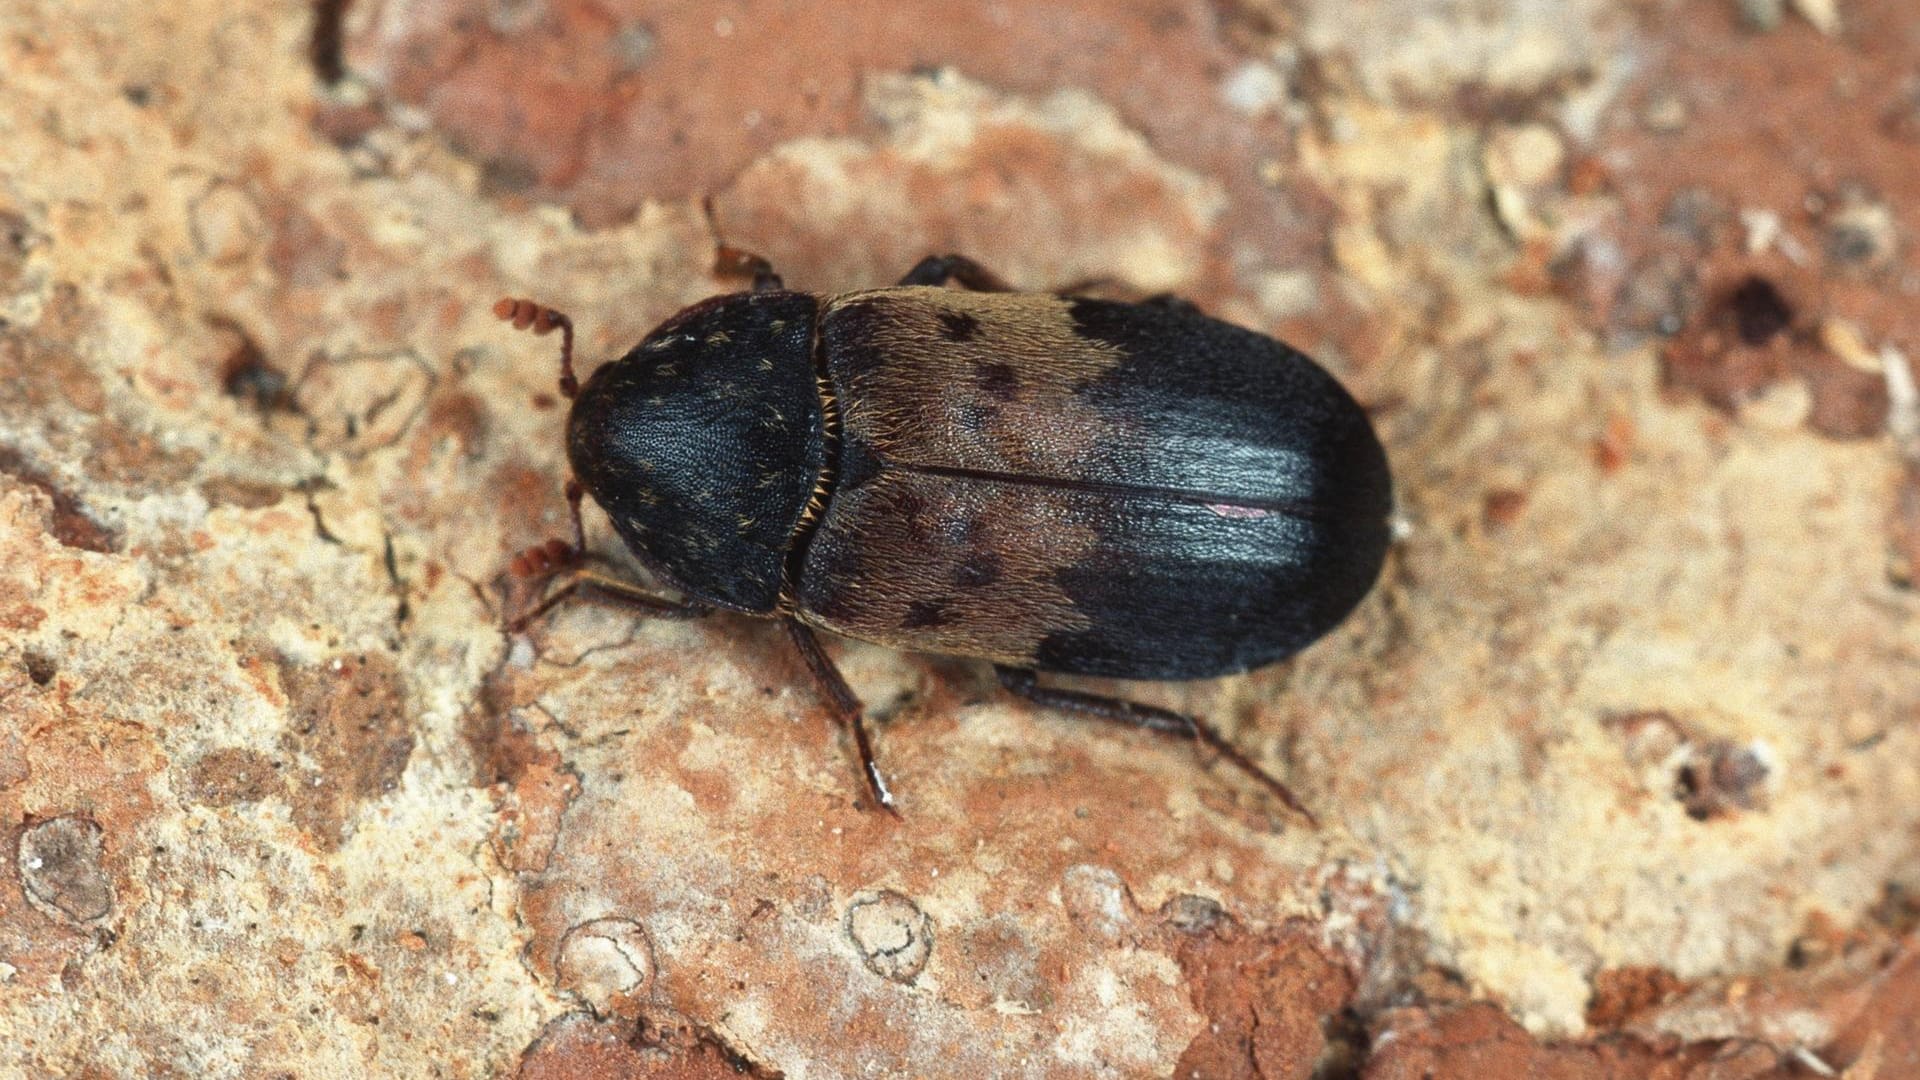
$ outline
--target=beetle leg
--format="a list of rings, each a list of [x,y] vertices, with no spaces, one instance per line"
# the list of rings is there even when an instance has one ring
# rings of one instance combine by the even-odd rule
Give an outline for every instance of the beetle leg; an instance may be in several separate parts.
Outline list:
[[[796,620],[789,618],[785,622],[789,635],[823,693],[844,724],[851,728],[867,783],[877,803],[890,813],[899,816],[893,797],[877,767],[864,721],[863,706],[821,647],[811,630]]]
[[[574,328],[571,319],[563,313],[526,299],[504,298],[496,303],[493,310],[497,317],[512,324],[516,330],[529,330],[537,335],[544,335],[557,328],[562,331],[560,391],[565,398],[574,399],[580,387],[572,366]]]
[[[564,486],[564,494],[569,506],[573,536],[571,545],[556,538],[527,549],[516,555],[510,564],[510,571],[515,577],[526,578],[545,577],[586,557],[586,549],[581,506],[585,490],[576,478],[569,477]]]
[[[1166,734],[1185,736],[1211,748],[1270,791],[1285,804],[1317,828],[1317,819],[1297,799],[1287,787],[1249,759],[1208,725],[1196,718],[1153,706],[1065,689],[1039,687],[1035,671],[995,665],[995,672],[1004,688],[1041,706],[1082,713],[1113,722],[1127,724]]]
[[[721,237],[711,195],[702,199],[703,212],[715,244],[715,257],[712,272],[718,276],[751,278],[753,292],[777,291],[784,288],[783,280],[766,258],[755,253],[727,244]]]
[[[993,272],[970,258],[955,253],[942,256],[928,256],[915,265],[897,284],[904,286],[922,285],[931,286],[942,286],[953,280],[969,290],[987,292],[1012,292],[1013,287]]]
[[[712,611],[702,604],[659,596],[639,586],[596,571],[581,569],[575,571],[566,583],[553,591],[532,609],[513,619],[508,625],[509,632],[517,633],[561,604],[574,599],[594,599],[637,610],[651,617],[677,619],[701,618]]]

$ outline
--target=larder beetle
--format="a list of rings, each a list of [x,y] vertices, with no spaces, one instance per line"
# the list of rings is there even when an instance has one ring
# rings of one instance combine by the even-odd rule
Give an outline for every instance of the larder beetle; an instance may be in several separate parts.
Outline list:
[[[684,617],[721,609],[781,620],[828,702],[851,731],[875,801],[892,811],[895,801],[875,763],[860,703],[814,637],[818,629],[899,649],[988,660],[1007,689],[1039,704],[1190,738],[1211,747],[1310,820],[1290,791],[1200,720],[1167,710],[1037,683],[1037,671],[1151,681],[1197,679],[1245,671],[1289,656],[1334,628],[1372,588],[1388,551],[1391,484],[1387,459],[1364,411],[1324,369],[1281,341],[1204,316],[1193,305],[1167,296],[1137,303],[1013,290],[974,261],[954,255],[924,259],[894,287],[827,296],[788,291],[764,259],[723,245],[719,269],[752,275],[753,291],[715,297],[680,312],[580,385],[573,374],[571,320],[529,300],[501,300],[495,313],[522,329],[562,331],[560,392],[572,400],[567,432],[574,538],[528,550],[513,565],[523,577],[549,574],[585,554],[579,501],[590,493],[636,558],[684,601],[584,570],[514,624],[517,629],[567,597],[592,592],[657,615]]]

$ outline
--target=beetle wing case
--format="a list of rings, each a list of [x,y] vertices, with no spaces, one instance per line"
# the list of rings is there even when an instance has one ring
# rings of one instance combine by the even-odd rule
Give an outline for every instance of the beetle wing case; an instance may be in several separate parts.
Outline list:
[[[1201,678],[1248,669],[1288,656],[1337,624],[1369,590],[1385,558],[1391,493],[1386,458],[1362,410],[1335,380],[1300,352],[1263,335],[1176,308],[1034,294],[990,294],[908,287],[836,296],[821,313],[821,349],[843,416],[839,481],[807,550],[797,593],[800,617],[826,629],[898,648],[982,657],[1018,667],[1134,679]]]
[[[701,601],[736,610],[770,614],[778,605],[787,550],[827,459],[824,423],[811,355],[818,302],[806,293],[770,292],[724,296],[690,308],[657,329],[624,357],[599,368],[582,388],[569,417],[568,450],[574,473],[599,502],[623,540],[671,584]]]

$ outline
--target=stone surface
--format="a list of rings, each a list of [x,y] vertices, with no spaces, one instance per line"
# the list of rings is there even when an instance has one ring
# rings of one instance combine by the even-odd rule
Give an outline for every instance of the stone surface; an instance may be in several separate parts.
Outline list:
[[[317,4],[26,0],[0,7],[0,819],[0,1075],[1674,1077],[1920,1075],[1920,592],[1920,406],[1915,403],[1920,32],[1899,0],[1778,6],[1757,22],[1736,3],[1170,0],[1020,4],[321,0]],[[619,610],[572,605],[516,635],[500,627],[535,598],[504,571],[516,551],[567,529],[552,342],[509,333],[488,312],[499,295],[533,295],[574,315],[589,365],[716,290],[704,194],[728,240],[771,255],[795,285],[829,292],[888,281],[924,253],[963,250],[1032,289],[1085,280],[1115,296],[1169,290],[1310,349],[1373,411],[1397,471],[1401,534],[1380,587],[1343,628],[1284,666],[1218,682],[1126,688],[1146,701],[1205,713],[1315,808],[1316,832],[1187,747],[1021,707],[971,664],[829,643],[868,706],[902,818],[866,812],[851,754],[776,627],[736,618],[651,623]],[[630,570],[597,514],[592,544]]]

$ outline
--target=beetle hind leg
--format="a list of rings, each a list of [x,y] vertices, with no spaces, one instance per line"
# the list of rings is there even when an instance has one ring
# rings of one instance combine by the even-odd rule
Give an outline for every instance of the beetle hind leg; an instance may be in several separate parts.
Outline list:
[[[863,706],[832,662],[825,654],[811,630],[790,617],[784,621],[790,637],[822,692],[840,719],[853,733],[864,776],[876,803],[894,816],[899,816],[893,797],[877,767],[865,723]]]
[[[1079,713],[1164,734],[1186,737],[1215,751],[1268,790],[1284,804],[1317,828],[1317,820],[1284,784],[1261,768],[1203,721],[1174,711],[1115,698],[1064,689],[1039,687],[1035,671],[995,665],[995,671],[1003,687],[1014,694],[1044,707]]]

